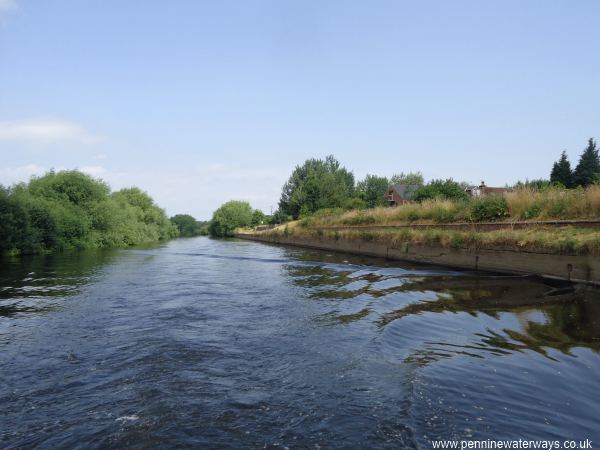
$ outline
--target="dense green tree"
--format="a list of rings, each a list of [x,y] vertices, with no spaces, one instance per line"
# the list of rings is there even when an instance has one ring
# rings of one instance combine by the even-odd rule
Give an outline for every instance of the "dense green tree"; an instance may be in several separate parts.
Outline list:
[[[409,172],[405,173],[401,172],[398,174],[394,174],[391,178],[389,183],[394,185],[399,184],[415,186],[422,186],[425,184],[423,176],[421,172]]]
[[[529,188],[527,189],[541,190],[549,187],[551,184],[550,180],[544,179],[534,179],[530,180],[526,179],[525,181],[519,181],[512,187],[516,189]]]
[[[288,221],[292,220],[292,217],[288,215],[281,211],[281,209],[277,209],[273,214],[271,218],[271,223],[276,224],[280,224],[288,222]]]
[[[265,215],[261,210],[257,209],[255,210],[254,210],[252,215],[251,226],[256,226],[268,224],[268,216]]]
[[[383,205],[384,201],[383,197],[389,185],[389,182],[387,178],[374,175],[367,174],[364,180],[357,183],[356,190],[359,196],[365,203],[367,208],[371,208]]]
[[[340,165],[341,164],[331,155],[323,159],[307,159],[304,164],[295,168],[289,179],[283,186],[279,205],[281,213],[291,216],[295,219],[312,213],[320,209],[327,208],[345,207],[355,194],[354,177],[352,173]]]
[[[439,179],[436,179],[431,181],[427,184],[417,189],[412,197],[416,201],[422,201],[428,199],[433,199],[437,198],[455,200],[464,200],[468,199],[468,195],[460,184],[450,179],[443,180]]]
[[[588,145],[581,155],[578,163],[573,173],[573,181],[575,186],[587,186],[595,182],[600,181],[600,162],[599,151],[593,138],[589,138]]]
[[[65,203],[86,207],[95,202],[103,200],[109,194],[110,190],[107,184],[88,175],[75,170],[57,172],[51,171],[41,177],[33,177],[28,186],[28,190],[31,195],[35,197],[41,197]]]
[[[156,240],[172,238],[178,236],[178,229],[167,217],[164,211],[154,203],[153,199],[149,195],[138,188],[135,187],[131,188],[123,189],[112,194],[112,196],[119,204],[127,207],[135,216],[138,221],[146,225],[143,232],[154,238],[148,240]]]
[[[78,171],[50,172],[43,176],[32,178],[29,183],[21,183],[10,188],[0,190],[0,252],[26,253],[77,248],[95,248],[131,245],[175,237],[178,233],[177,227],[170,222],[164,213],[147,194],[136,188],[128,189],[112,194],[106,184]]]
[[[566,151],[563,151],[559,160],[554,163],[551,173],[550,177],[550,181],[555,184],[560,184],[566,187],[572,187],[573,183],[573,175],[570,163],[567,156]]]
[[[210,235],[214,237],[226,237],[233,236],[235,229],[239,227],[247,227],[251,225],[253,216],[253,211],[249,203],[245,201],[239,201],[233,200],[227,202],[217,209],[213,214],[209,229]]]
[[[178,214],[170,218],[171,222],[175,224],[179,231],[179,236],[184,237],[191,237],[199,235],[201,231],[200,225],[193,216],[186,214]]]
[[[31,251],[39,245],[39,241],[32,234],[29,217],[24,207],[18,200],[11,196],[8,189],[0,187],[0,251],[3,252],[21,248]]]

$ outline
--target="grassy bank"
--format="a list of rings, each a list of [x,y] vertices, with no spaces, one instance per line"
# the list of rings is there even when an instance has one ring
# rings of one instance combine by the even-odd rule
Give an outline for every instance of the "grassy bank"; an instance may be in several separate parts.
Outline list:
[[[382,207],[364,210],[355,210],[346,212],[334,210],[326,210],[320,211],[309,217],[302,219],[301,223],[307,227],[331,226],[403,224],[416,222],[425,223],[479,222],[498,221],[539,220],[600,219],[600,185],[592,185],[587,188],[569,189],[551,187],[542,190],[522,189],[507,193],[502,196],[491,196],[463,201],[439,200],[431,200],[403,205],[394,208]]]
[[[260,233],[267,234],[306,237],[310,238],[384,243],[389,246],[399,248],[405,243],[423,244],[447,248],[482,249],[494,249],[578,255],[600,255],[600,228],[578,228],[574,226],[553,227],[535,226],[525,229],[513,229],[479,230],[438,228],[434,227],[422,229],[408,227],[393,229],[352,229],[352,226],[377,225],[402,225],[420,223],[441,224],[470,222],[475,223],[493,221],[499,223],[521,221],[600,219],[600,185],[594,185],[584,189],[565,189],[554,187],[539,191],[528,189],[517,190],[500,196],[492,196],[464,201],[434,200],[408,204],[393,208],[377,208],[365,210],[343,211],[325,210],[303,219]],[[336,226],[345,227],[341,229],[327,228]]]
[[[522,230],[498,230],[485,232],[439,229],[415,229],[407,228],[395,230],[354,230],[350,229],[338,230],[331,230],[304,226],[297,222],[261,233],[279,236],[289,236],[308,237],[317,239],[340,240],[383,243],[391,247],[401,248],[404,243],[423,244],[448,248],[471,248],[505,250],[565,254],[587,254],[600,255],[600,229],[567,227],[550,229],[546,228],[537,228]]]

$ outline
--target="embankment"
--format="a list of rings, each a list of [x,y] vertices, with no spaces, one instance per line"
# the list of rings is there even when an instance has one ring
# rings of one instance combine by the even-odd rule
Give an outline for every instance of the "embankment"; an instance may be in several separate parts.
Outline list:
[[[393,260],[435,264],[464,269],[495,271],[514,274],[530,274],[546,277],[600,285],[600,257],[592,254],[565,254],[540,252],[477,248],[450,248],[428,244],[422,244],[406,242],[399,244],[392,242],[374,242],[352,239],[290,235],[271,233],[237,233],[238,238],[275,244],[281,244],[387,258]]]

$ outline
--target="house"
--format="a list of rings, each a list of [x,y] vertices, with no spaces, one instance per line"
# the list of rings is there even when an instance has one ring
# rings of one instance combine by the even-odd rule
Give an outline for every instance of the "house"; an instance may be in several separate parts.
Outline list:
[[[390,205],[395,206],[407,203],[411,201],[413,196],[415,192],[419,187],[418,185],[412,185],[397,184],[393,185],[389,185],[388,189],[384,195],[384,201]]]
[[[490,187],[485,185],[483,180],[479,186],[468,186],[464,191],[473,197],[477,197],[489,195],[501,195],[512,190],[508,188]]]

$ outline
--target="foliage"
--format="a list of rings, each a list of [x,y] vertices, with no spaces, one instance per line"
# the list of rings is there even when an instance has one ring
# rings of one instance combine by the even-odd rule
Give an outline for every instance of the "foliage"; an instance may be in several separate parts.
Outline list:
[[[253,227],[261,225],[268,225],[270,222],[270,217],[264,214],[261,210],[257,209],[253,211],[252,215],[252,219],[250,225]]]
[[[500,195],[491,195],[473,199],[471,203],[471,219],[477,222],[492,221],[503,219],[509,215],[508,204],[505,197]]]
[[[309,159],[301,166],[296,166],[288,181],[283,186],[279,204],[280,213],[291,216],[296,219],[301,216],[305,216],[323,208],[343,207],[349,199],[354,196],[354,175],[340,164],[331,154],[324,159]]]
[[[439,179],[434,179],[427,184],[417,189],[414,194],[413,199],[420,202],[424,200],[432,199],[467,200],[469,197],[462,186],[458,183],[450,179],[443,180]]]
[[[600,217],[600,185],[592,185],[587,188],[567,189],[560,187],[551,187],[541,190],[536,190],[525,188],[516,190],[506,194],[510,216],[516,219],[536,219],[540,220],[549,219],[571,219],[594,218]]]
[[[253,211],[249,203],[245,201],[240,201],[232,200],[224,204],[214,212],[209,228],[210,235],[214,237],[226,237],[233,236],[235,229],[239,227],[247,227],[252,224],[253,216]]]
[[[343,208],[347,210],[360,209],[365,209],[367,208],[367,204],[365,200],[361,199],[362,198],[352,197],[354,198],[349,198],[344,202],[343,207]]]
[[[421,172],[410,172],[406,173],[402,172],[401,173],[393,175],[390,180],[390,184],[401,184],[413,186],[417,186],[421,187],[425,184],[423,176]]]
[[[372,208],[377,206],[381,206],[385,203],[383,197],[390,183],[387,178],[374,175],[367,174],[364,180],[357,183],[356,189],[359,196],[365,203],[365,207]]]
[[[419,203],[409,203],[392,208],[381,207],[365,210],[344,211],[340,209],[320,212],[310,217],[310,226],[381,225],[404,224],[418,221],[424,223],[430,222],[438,223],[499,220],[503,219],[520,220],[581,219],[600,219],[600,185],[592,185],[586,188],[569,189],[559,186],[550,186],[541,190],[522,188],[498,196],[473,197],[466,201],[458,201],[438,199],[425,200]]]
[[[575,186],[587,186],[599,181],[600,181],[600,161],[599,150],[594,139],[590,138],[587,147],[580,156],[580,159],[573,173],[573,181]]]
[[[177,228],[179,232],[179,236],[184,237],[190,237],[197,236],[202,234],[202,227],[201,223],[196,220],[193,216],[186,214],[178,214],[170,218],[170,220]]]
[[[292,216],[286,214],[280,209],[279,209],[275,211],[271,217],[271,223],[274,224],[281,224],[293,220]]]
[[[550,178],[550,182],[554,184],[559,184],[565,187],[573,187],[573,175],[570,163],[567,156],[566,151],[563,151],[559,160],[554,163],[551,173]]]
[[[14,253],[31,253],[74,248],[96,248],[131,245],[177,236],[177,228],[169,222],[162,209],[158,208],[147,194],[135,188],[111,194],[107,184],[77,171],[52,171],[43,176],[32,178],[28,184],[22,183],[0,191],[0,251]]]
[[[513,189],[523,189],[542,190],[550,187],[552,183],[546,179],[536,179],[530,180],[526,179],[524,182],[518,181],[513,187]]]

